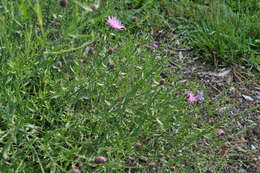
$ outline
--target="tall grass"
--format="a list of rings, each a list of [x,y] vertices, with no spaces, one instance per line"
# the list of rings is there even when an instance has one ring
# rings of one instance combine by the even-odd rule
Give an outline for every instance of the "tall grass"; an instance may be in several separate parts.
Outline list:
[[[256,0],[243,1],[221,0],[217,1],[215,0],[207,0],[203,1],[197,0],[181,0],[183,1],[170,2],[166,3],[168,7],[168,15],[172,17],[171,22],[181,22],[181,24],[186,24],[191,32],[186,32],[186,36],[191,38],[191,41],[195,51],[199,53],[201,58],[213,64],[229,65],[238,64],[248,65],[249,67],[253,67],[259,71],[260,60],[260,3]]]

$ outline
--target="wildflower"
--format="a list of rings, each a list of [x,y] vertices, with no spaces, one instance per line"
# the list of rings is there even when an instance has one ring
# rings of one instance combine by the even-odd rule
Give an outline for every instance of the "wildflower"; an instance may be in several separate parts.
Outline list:
[[[197,91],[196,99],[199,101],[204,101],[205,100],[204,96],[204,92],[202,91]]]
[[[191,103],[195,103],[197,100],[193,93],[189,92],[191,93],[188,93],[188,96],[187,101]]]
[[[96,158],[96,163],[105,163],[107,160],[107,158],[102,156],[100,156]]]
[[[220,129],[217,129],[216,134],[219,136],[224,135],[225,131],[224,133],[224,130]]]
[[[113,29],[117,30],[121,30],[126,28],[121,24],[121,21],[117,19],[117,18],[112,16],[112,17],[109,16],[107,20],[108,25]]]

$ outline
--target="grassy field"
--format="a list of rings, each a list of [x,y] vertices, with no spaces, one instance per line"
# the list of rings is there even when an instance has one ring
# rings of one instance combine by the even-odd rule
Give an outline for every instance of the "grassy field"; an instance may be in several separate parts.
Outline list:
[[[228,128],[235,120],[227,116],[228,112],[222,112],[222,116],[216,116],[216,110],[222,107],[216,100],[228,100],[225,94],[226,90],[213,99],[203,82],[196,80],[183,81],[181,71],[186,63],[182,60],[176,64],[178,70],[169,66],[169,62],[178,57],[169,56],[169,52],[175,53],[179,50],[192,48],[193,55],[216,65],[228,65],[241,64],[254,73],[259,73],[259,43],[260,31],[259,2],[253,0],[248,3],[213,3],[213,1],[184,1],[122,0],[100,1],[93,5],[94,1],[86,0],[73,0],[61,5],[57,0],[21,0],[15,1],[1,0],[0,7],[0,172],[13,172],[20,173],[40,172],[44,173],[69,172],[73,164],[83,172],[164,172],[222,172],[229,161],[219,150],[226,141],[226,136],[216,134],[216,130]],[[121,30],[113,30],[106,23],[107,16],[116,16],[127,29]],[[205,101],[193,104],[187,101],[187,94],[191,92],[195,93],[202,90],[205,94]],[[257,110],[256,106],[248,110],[241,111],[237,115],[244,117],[249,113]],[[98,156],[106,156],[107,162],[100,164],[95,161]],[[232,135],[237,136],[246,128],[235,131]],[[159,43],[158,47],[150,47],[155,41]],[[209,15],[203,14],[209,10]],[[213,11],[216,7],[220,11]],[[174,44],[181,45],[177,48]]]
[[[248,67],[257,69],[258,73],[260,70],[260,39],[260,4],[258,0],[241,1],[241,0],[236,1],[232,0],[218,0],[220,1],[212,0],[181,0],[180,2],[168,1],[164,1],[164,5],[169,17],[170,15],[169,21],[179,24],[177,28],[185,31],[183,34],[189,37],[197,53],[203,56],[203,59],[208,61],[209,63],[221,65],[226,64],[233,65],[238,63],[242,63]]]

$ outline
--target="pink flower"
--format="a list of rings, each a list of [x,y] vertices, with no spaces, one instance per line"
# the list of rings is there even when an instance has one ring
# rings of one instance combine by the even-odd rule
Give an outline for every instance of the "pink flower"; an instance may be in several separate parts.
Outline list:
[[[105,163],[107,160],[107,158],[102,156],[100,156],[96,158],[96,163]]]
[[[112,16],[112,17],[109,16],[107,20],[108,25],[113,29],[117,30],[121,30],[126,28],[121,24],[121,21],[117,19],[117,18]]]
[[[260,161],[260,155],[255,158]]]
[[[204,92],[202,91],[197,91],[196,99],[199,101],[203,102],[205,100],[204,96]]]
[[[224,133],[224,130],[220,129],[217,129],[216,134],[219,136],[224,135],[225,131]]]
[[[197,100],[193,93],[189,92],[191,93],[188,93],[188,96],[187,101],[193,104],[193,102],[194,104]]]

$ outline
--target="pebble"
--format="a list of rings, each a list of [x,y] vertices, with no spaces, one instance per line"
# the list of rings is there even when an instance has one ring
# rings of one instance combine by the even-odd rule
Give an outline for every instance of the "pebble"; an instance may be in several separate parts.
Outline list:
[[[256,150],[256,147],[253,145],[251,145],[251,149],[254,150]]]
[[[254,100],[251,96],[243,95],[242,96],[243,98],[248,101],[254,101]]]

